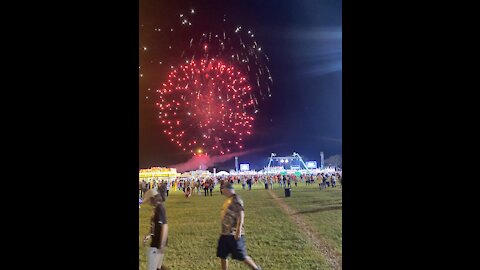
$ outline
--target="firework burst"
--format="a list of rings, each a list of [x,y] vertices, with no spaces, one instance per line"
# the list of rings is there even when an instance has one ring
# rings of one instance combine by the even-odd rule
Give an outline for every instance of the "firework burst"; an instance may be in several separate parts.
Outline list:
[[[247,82],[246,78],[234,67],[215,59],[203,59],[198,61],[194,60],[171,71],[167,81],[159,92],[160,100],[157,104],[160,110],[159,118],[164,127],[163,131],[170,141],[177,144],[182,150],[195,154],[199,153],[222,154],[243,149],[243,137],[251,134],[254,117],[252,116],[254,101],[251,97],[252,88]]]
[[[271,88],[273,80],[267,65],[269,59],[255,39],[252,31],[230,23],[225,15],[208,27],[196,26],[195,21],[199,13],[194,8],[179,14],[178,19],[174,24],[164,28],[153,26],[151,32],[162,35],[163,45],[155,47],[143,45],[139,49],[145,57],[153,50],[162,50],[168,53],[161,59],[143,58],[144,65],[140,67],[140,77],[150,76],[141,71],[145,64],[157,65],[160,74],[151,75],[164,79],[155,86],[147,87],[157,89],[158,97],[153,99],[160,110],[158,117],[163,127],[163,134],[183,151],[194,154],[203,153],[214,155],[221,155],[244,149],[244,137],[252,134],[254,119],[253,115],[259,112],[261,101],[271,96]],[[168,69],[167,76],[161,74],[162,69]]]

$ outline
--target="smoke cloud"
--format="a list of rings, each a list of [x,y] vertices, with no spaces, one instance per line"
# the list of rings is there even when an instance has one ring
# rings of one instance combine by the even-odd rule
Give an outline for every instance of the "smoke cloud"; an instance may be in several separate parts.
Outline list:
[[[236,156],[240,156],[251,153],[257,152],[263,150],[263,148],[254,149],[245,151],[216,156],[200,155],[193,156],[190,160],[185,162],[173,165],[169,165],[169,167],[177,169],[177,172],[182,172],[199,169],[201,165],[204,170],[215,165],[215,164],[222,163],[230,159],[232,159]]]

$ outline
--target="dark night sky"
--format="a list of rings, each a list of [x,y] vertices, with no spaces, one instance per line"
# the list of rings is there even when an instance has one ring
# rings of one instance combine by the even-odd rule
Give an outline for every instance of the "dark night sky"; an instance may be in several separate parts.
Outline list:
[[[319,160],[319,154],[322,150],[326,157],[342,153],[342,10],[342,1],[330,0],[271,1],[263,0],[216,1],[140,0],[140,74],[140,118],[139,167],[167,166],[187,161],[191,156],[181,151],[167,140],[162,133],[157,115],[158,111],[154,104],[155,96],[154,88],[163,82],[168,72],[167,61],[169,54],[168,44],[175,41],[175,26],[179,25],[179,14],[189,12],[193,7],[195,14],[192,18],[192,31],[207,31],[213,22],[225,14],[229,20],[253,31],[257,41],[270,60],[268,64],[273,80],[272,97],[262,102],[253,128],[254,134],[245,141],[245,150],[259,150],[240,156],[239,163],[251,163],[251,168],[261,169],[268,163],[267,159],[272,151],[280,155],[291,155],[295,150],[306,160]],[[218,170],[235,168],[233,159],[214,165]],[[164,30],[174,26],[174,32],[167,35]],[[156,32],[155,28],[161,28],[163,32]],[[148,47],[147,51],[143,51],[143,46]]]

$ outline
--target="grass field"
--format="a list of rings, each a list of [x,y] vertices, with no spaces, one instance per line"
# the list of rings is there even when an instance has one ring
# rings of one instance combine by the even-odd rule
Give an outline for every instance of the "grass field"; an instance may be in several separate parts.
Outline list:
[[[320,237],[324,239],[341,254],[342,248],[342,193],[339,187],[333,188],[327,188],[326,190],[318,191],[318,185],[305,187],[305,184],[302,184],[296,188],[292,186],[292,196],[287,198],[283,198],[287,205],[296,210],[298,214],[302,215],[305,220],[313,227]],[[276,188],[275,193],[280,197],[284,196],[284,191]]]
[[[243,190],[241,185],[235,185],[235,189],[245,202],[245,224],[247,252],[263,269],[279,270],[292,269],[328,269],[325,260],[321,254],[304,234],[282,210],[262,184],[257,184],[251,191]],[[184,197],[182,191],[170,191],[170,195],[166,200],[167,218],[169,226],[169,238],[163,265],[168,269],[220,269],[220,261],[216,256],[216,248],[220,230],[220,210],[226,197],[222,196],[217,186],[212,197],[194,194],[188,199]],[[341,210],[342,200],[340,188],[318,191],[318,185],[306,186],[300,183],[298,187],[292,187],[292,197],[284,198],[284,190],[277,185],[273,191],[293,209],[297,211],[294,215],[302,215],[306,222],[313,228],[318,231],[318,235],[322,237],[341,253]],[[145,248],[142,243],[143,236],[148,232],[151,209],[150,205],[142,205],[139,215],[140,228],[139,237],[139,257],[140,269],[146,269],[146,263]],[[244,263],[229,259],[229,269],[249,269]]]

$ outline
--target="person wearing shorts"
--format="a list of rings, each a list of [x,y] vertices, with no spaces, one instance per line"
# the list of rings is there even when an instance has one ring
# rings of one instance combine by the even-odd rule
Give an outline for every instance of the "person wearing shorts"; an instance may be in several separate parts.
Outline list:
[[[221,270],[228,270],[228,264],[227,257],[231,254],[232,258],[243,262],[253,270],[261,270],[261,268],[247,255],[245,242],[243,222],[244,224],[244,212],[243,201],[235,192],[233,186],[230,182],[226,182],[222,187],[221,185],[222,192],[227,198],[223,205],[221,212],[221,218],[222,228],[220,237],[218,241],[217,250],[217,255],[221,260]]]

